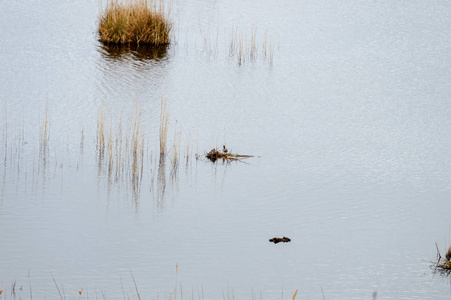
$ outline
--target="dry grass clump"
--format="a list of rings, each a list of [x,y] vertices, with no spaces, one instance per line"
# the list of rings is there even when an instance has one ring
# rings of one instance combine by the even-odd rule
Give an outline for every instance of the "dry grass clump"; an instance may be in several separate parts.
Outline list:
[[[160,3],[159,8],[145,0],[127,0],[123,1],[113,0],[109,0],[106,8],[101,14],[99,18],[99,26],[98,30],[100,37],[100,41],[104,43],[125,44],[139,44],[164,45],[170,43],[170,33],[172,25],[164,11],[163,5]]]
[[[436,270],[442,271],[448,274],[450,274],[451,272],[451,246],[450,246],[446,253],[444,258],[442,257],[438,248],[437,246],[437,261],[435,267]]]

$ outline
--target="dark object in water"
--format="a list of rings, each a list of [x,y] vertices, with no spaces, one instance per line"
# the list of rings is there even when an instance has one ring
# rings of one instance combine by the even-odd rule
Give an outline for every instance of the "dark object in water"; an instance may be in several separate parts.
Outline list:
[[[274,244],[280,243],[278,242],[282,242],[286,243],[291,241],[291,239],[287,237],[280,238],[276,237],[273,238],[268,241],[275,243]]]
[[[229,160],[235,160],[235,161],[240,159],[243,158],[254,157],[249,155],[244,155],[234,154],[228,153],[228,149],[227,149],[224,144],[223,149],[223,151],[222,152],[217,150],[216,148],[205,154],[206,157],[213,162],[214,162],[218,159]]]
[[[227,154],[226,154],[215,149],[212,149],[211,151],[206,154],[206,157],[213,162],[214,162],[218,159],[222,158],[223,159],[227,159]]]

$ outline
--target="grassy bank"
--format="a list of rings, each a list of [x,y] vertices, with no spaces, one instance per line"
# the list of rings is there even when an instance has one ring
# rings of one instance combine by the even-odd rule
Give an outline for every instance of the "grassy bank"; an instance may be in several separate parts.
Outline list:
[[[158,7],[154,4],[146,0],[127,0],[123,1],[115,0],[109,0],[105,9],[101,13],[99,20],[99,27],[98,29],[100,41],[106,44],[135,44],[164,45],[170,43],[170,33],[172,26],[167,14],[165,14],[164,7],[161,2]]]

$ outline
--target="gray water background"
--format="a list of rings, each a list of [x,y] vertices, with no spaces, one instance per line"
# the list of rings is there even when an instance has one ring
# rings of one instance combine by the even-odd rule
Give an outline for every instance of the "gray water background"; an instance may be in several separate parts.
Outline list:
[[[174,1],[170,10],[174,25],[174,42],[158,56],[139,49],[118,53],[99,44],[96,31],[99,2],[85,1],[4,1],[0,3],[0,100],[2,137],[0,199],[0,279],[5,298],[10,300],[13,282],[23,299],[30,296],[30,285],[34,299],[59,299],[52,276],[68,298],[89,297],[123,298],[122,285],[126,295],[136,294],[131,274],[135,279],[142,299],[168,298],[177,286],[178,296],[209,299],[236,298],[289,299],[297,288],[299,299],[329,299],[371,299],[375,290],[379,299],[451,299],[450,278],[433,272],[429,267],[436,254],[435,242],[443,252],[450,243],[451,123],[451,62],[450,49],[451,1],[289,1],[281,3],[270,1]],[[108,122],[118,122],[122,110],[124,119],[133,118],[138,106],[146,138],[145,168],[140,193],[133,193],[127,184],[109,184],[105,172],[99,172],[95,145],[97,116],[102,105]],[[182,131],[182,150],[191,145],[189,164],[181,163],[177,178],[170,177],[169,155],[164,177],[158,173],[152,183],[162,97],[167,99],[170,107],[170,146],[176,127]],[[228,51],[232,29],[248,35],[256,27],[258,45],[272,45],[273,59],[260,55],[241,64]],[[193,153],[203,153],[224,143],[234,152],[259,156],[228,164],[193,159]],[[39,127],[43,124],[46,108],[51,123],[47,172],[39,171]],[[288,235],[292,243],[272,245],[268,238]],[[83,154],[80,149],[82,127],[85,133]]]

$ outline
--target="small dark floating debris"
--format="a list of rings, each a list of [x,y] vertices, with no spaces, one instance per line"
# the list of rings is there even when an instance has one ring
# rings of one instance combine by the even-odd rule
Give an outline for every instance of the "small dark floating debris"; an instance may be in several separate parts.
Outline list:
[[[225,144],[222,151],[220,151],[216,148],[213,149],[209,152],[205,154],[206,158],[207,158],[213,162],[214,162],[219,159],[234,161],[239,159],[252,157],[254,157],[250,155],[246,155],[232,154],[228,152],[230,151],[226,148]]]
[[[280,238],[276,237],[273,238],[268,241],[275,243],[273,244],[276,244],[280,242],[285,242],[283,243],[291,242],[291,239],[287,237]]]

